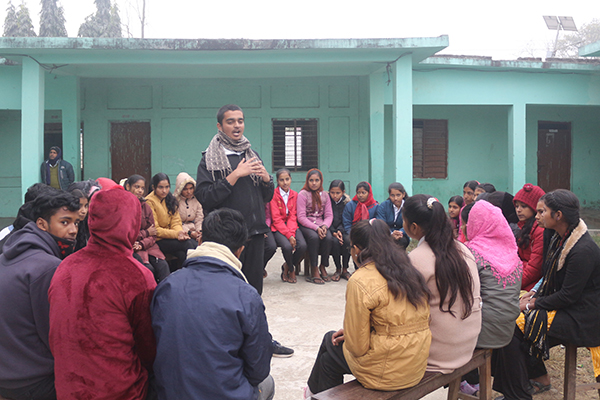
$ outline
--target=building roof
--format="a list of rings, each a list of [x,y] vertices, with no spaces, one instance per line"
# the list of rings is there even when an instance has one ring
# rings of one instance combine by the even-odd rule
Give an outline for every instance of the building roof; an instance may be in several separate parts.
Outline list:
[[[592,43],[579,48],[579,56],[584,57],[600,57],[600,41],[597,42],[593,43]]]
[[[76,75],[82,77],[163,77],[171,75],[175,77],[242,78],[305,76],[341,76],[367,75],[408,54],[412,55],[413,65],[449,46],[448,35],[436,37],[388,39],[322,39],[298,40],[198,39],[134,39],[112,38],[18,38],[0,37],[0,57],[18,61],[20,57],[30,57],[50,68],[57,74]]]

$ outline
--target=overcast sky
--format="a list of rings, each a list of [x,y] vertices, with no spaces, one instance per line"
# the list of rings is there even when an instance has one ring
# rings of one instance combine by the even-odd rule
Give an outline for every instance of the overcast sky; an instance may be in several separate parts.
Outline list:
[[[443,53],[451,54],[491,56],[495,59],[513,59],[524,56],[545,57],[547,49],[554,41],[557,32],[548,30],[543,20],[542,15],[572,16],[579,27],[595,18],[600,19],[600,0],[513,0],[493,1],[403,0],[378,0],[366,1],[312,0],[297,1],[275,0],[228,0],[206,1],[180,0],[146,0],[146,38],[248,38],[252,39],[355,38],[384,38],[433,37],[445,34],[449,35],[450,45]],[[85,17],[95,11],[94,0],[59,0],[65,11],[68,35],[74,37]],[[135,8],[136,0],[117,0],[122,22],[128,26],[133,37],[140,37],[140,25]],[[37,32],[39,26],[40,0],[24,0],[30,11]],[[6,13],[4,6],[0,8],[0,21],[4,21]],[[16,7],[23,0],[12,0]]]

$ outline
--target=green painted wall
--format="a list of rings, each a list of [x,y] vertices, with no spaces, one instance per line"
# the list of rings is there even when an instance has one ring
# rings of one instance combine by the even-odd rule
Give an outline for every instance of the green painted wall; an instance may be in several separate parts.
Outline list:
[[[110,146],[110,121],[151,121],[152,173],[165,172],[174,180],[179,172],[186,171],[195,177],[198,162],[216,131],[216,113],[219,107],[228,103],[238,104],[244,109],[246,120],[245,134],[259,153],[267,169],[272,172],[272,119],[318,118],[319,140],[319,167],[324,173],[324,187],[333,179],[343,179],[351,188],[361,180],[369,179],[368,100],[368,83],[366,78],[349,77],[343,78],[257,79],[250,80],[236,79],[221,80],[217,79],[196,80],[170,79],[109,80],[101,79],[85,79],[81,80],[82,102],[81,117],[84,123],[84,147],[85,179],[111,175]],[[292,173],[293,189],[298,190],[303,186],[306,172]]]
[[[481,182],[489,182],[495,185],[498,190],[507,190],[508,184],[508,169],[507,158],[508,140],[507,136],[508,124],[508,107],[504,106],[413,106],[414,119],[448,119],[448,179],[415,179],[413,185],[413,192],[433,195],[445,204],[452,195],[462,195],[462,185],[469,180],[477,180]]]
[[[15,217],[19,208],[22,204],[20,162],[21,158],[20,153],[21,112],[16,110],[0,110],[0,151],[0,158],[2,160],[2,168],[0,168],[0,217]]]
[[[527,106],[527,178],[529,182],[537,183],[537,137],[538,121],[571,122],[572,154],[571,179],[571,189],[579,198],[582,206],[591,206],[600,207],[600,106],[574,107],[541,106]]]
[[[451,68],[426,71],[422,68],[417,68],[413,73],[413,105],[442,104],[452,105],[461,104],[481,105],[534,104],[587,105],[600,105],[600,76],[591,74],[580,74],[569,71],[554,71],[546,73],[534,70],[509,71],[488,69],[483,71],[462,69],[458,66]]]
[[[12,109],[15,110],[21,108],[21,87],[22,83],[21,74],[21,68],[17,66],[0,66],[0,110]]]

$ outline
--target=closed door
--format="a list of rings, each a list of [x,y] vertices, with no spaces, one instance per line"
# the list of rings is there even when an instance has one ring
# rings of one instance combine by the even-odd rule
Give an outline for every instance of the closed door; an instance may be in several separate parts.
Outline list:
[[[111,156],[112,178],[117,183],[122,179],[130,176],[134,174],[138,174],[144,177],[147,183],[150,183],[151,161],[150,122],[133,121],[135,122],[111,122]]]
[[[538,185],[547,192],[560,188],[570,190],[571,186],[570,182],[571,170],[571,124],[568,122],[548,122],[540,121],[538,124]]]

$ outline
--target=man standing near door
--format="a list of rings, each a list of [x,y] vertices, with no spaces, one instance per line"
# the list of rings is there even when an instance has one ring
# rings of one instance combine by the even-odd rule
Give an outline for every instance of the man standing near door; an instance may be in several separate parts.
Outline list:
[[[229,104],[221,107],[217,114],[217,124],[218,132],[213,138],[203,155],[197,170],[197,182],[195,195],[202,205],[206,216],[213,210],[225,207],[240,211],[244,217],[248,230],[249,239],[240,257],[242,264],[242,271],[250,284],[262,295],[263,285],[264,235],[269,229],[265,222],[265,204],[272,199],[274,192],[273,179],[265,168],[258,154],[251,148],[251,144],[244,135],[244,113],[238,105]],[[287,357],[293,355],[293,350],[284,347],[274,341],[274,356]]]
[[[41,166],[41,174],[42,182],[57,189],[67,190],[69,185],[74,182],[74,171],[72,165],[68,162],[62,159],[62,154],[61,149],[57,146],[52,146],[49,152],[49,156],[48,160],[44,161]]]

